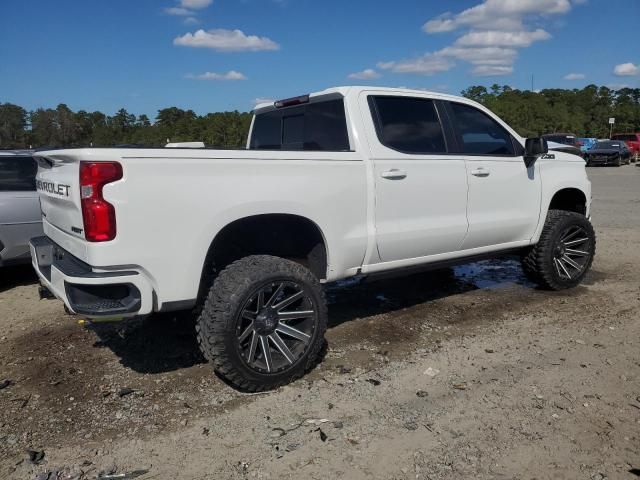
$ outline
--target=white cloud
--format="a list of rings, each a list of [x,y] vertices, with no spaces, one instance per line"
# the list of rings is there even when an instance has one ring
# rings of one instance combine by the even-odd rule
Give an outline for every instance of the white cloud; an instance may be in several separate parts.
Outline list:
[[[585,78],[585,75],[581,73],[570,73],[566,75],[562,78],[565,80],[573,81],[574,80],[581,80]]]
[[[208,7],[214,1],[212,0],[180,0],[180,4],[183,8],[190,9],[202,9]]]
[[[435,54],[449,56],[466,61],[474,65],[512,65],[517,56],[517,50],[511,48],[497,47],[483,47],[473,48],[459,47],[455,46],[445,47]]]
[[[375,79],[380,77],[379,73],[373,69],[368,68],[362,71],[349,74],[348,77],[349,79],[362,80],[368,80]]]
[[[446,13],[428,21],[423,25],[422,29],[427,33],[439,33],[448,32],[456,29],[457,27],[455,19],[451,18],[452,16],[450,12]]]
[[[456,40],[455,45],[464,47],[505,46],[513,48],[521,48],[530,46],[533,42],[550,39],[551,35],[547,31],[540,29],[533,31],[497,31],[493,30],[483,31],[472,31],[462,36]]]
[[[253,35],[246,35],[240,30],[213,29],[207,31],[200,29],[193,33],[187,33],[174,39],[173,45],[202,48],[210,48],[221,52],[244,51],[277,50],[281,47],[275,42],[267,37],[261,37]]]
[[[444,56],[437,54],[429,53],[420,57],[399,61],[381,62],[376,65],[381,69],[386,70],[390,70],[395,73],[408,73],[424,75],[428,76],[433,74],[450,70],[455,65],[452,61]]]
[[[550,39],[552,34],[541,28],[533,29],[524,23],[538,23],[546,17],[566,14],[575,5],[585,2],[587,0],[483,0],[479,4],[458,13],[447,12],[426,22],[422,28],[426,33],[431,34],[463,30],[452,44],[434,52],[428,52],[414,59],[378,63],[378,68],[391,70],[396,73],[411,73],[429,75],[449,70],[454,67],[454,60],[461,60],[473,64],[472,74],[480,76],[511,74],[520,49],[530,47],[533,43]]]
[[[502,30],[520,30],[522,25],[522,19],[536,15],[546,16],[567,13],[571,8],[570,0],[486,0],[480,4],[456,14],[447,13],[429,21],[423,25],[423,30],[428,33],[436,33],[452,31],[458,28],[467,27],[479,29]]]
[[[544,23],[548,17],[566,14],[576,5],[587,0],[483,0],[474,6],[458,12],[447,12],[424,23],[422,28],[425,33],[432,34],[462,30],[457,39],[451,45],[426,55],[443,56],[465,61],[473,65],[472,73],[479,76],[492,75],[505,75],[513,72],[513,65],[518,55],[518,50],[529,47],[535,42],[549,40],[552,34],[541,28],[532,29],[528,24]]]
[[[178,16],[190,16],[194,13],[193,12],[185,8],[181,7],[170,7],[164,9],[164,12],[169,15]]]
[[[199,23],[197,16],[198,12],[194,11],[208,7],[212,2],[214,0],[179,0],[178,6],[164,8],[163,10],[167,15],[186,17],[183,22],[186,25],[194,25]]]
[[[229,72],[224,73],[206,72],[202,74],[196,75],[188,74],[185,78],[200,80],[207,80],[228,81],[247,80],[247,77],[243,74],[234,70],[230,70]]]
[[[640,74],[640,67],[630,62],[616,65],[613,73],[617,76],[634,76]]]
[[[478,76],[491,76],[508,75],[513,73],[513,66],[488,65],[478,65],[472,69],[472,74]]]

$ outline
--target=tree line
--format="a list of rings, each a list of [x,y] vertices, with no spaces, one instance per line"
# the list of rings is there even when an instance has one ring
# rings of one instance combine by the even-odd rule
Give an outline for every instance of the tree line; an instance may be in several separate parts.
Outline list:
[[[544,89],[538,92],[514,89],[508,86],[501,86],[494,84],[488,89],[482,86],[472,86],[462,92],[463,96],[479,102],[497,114],[516,130],[522,137],[531,137],[546,133],[563,132],[574,133],[581,137],[609,138],[609,118],[615,118],[613,133],[640,132],[640,88],[623,88],[616,90],[603,86],[589,85],[581,89]]]
[[[54,109],[39,108],[33,111],[26,111],[23,107],[9,103],[0,103],[0,149],[55,147],[109,146],[120,145],[163,146],[166,142],[202,141],[209,145],[236,148],[244,145],[251,120],[251,114],[236,111],[211,113],[201,116],[197,115],[194,111],[171,107],[159,110],[154,123],[144,114],[137,116],[122,108],[111,117],[99,111],[89,112],[82,110],[74,112],[65,104],[60,104]]]
[[[147,115],[135,115],[122,108],[112,116],[99,112],[73,111],[65,104],[60,104],[55,108],[40,108],[30,111],[11,103],[0,103],[0,149],[129,145],[162,146],[168,141],[202,141],[211,146],[236,148],[244,146],[251,121],[251,114],[239,111],[210,113],[198,116],[194,111],[171,107],[159,110],[153,122]],[[579,136],[605,138],[609,135],[608,119],[615,116],[614,132],[640,132],[640,88],[623,88],[616,90],[603,86],[589,85],[581,89],[545,89],[538,92],[514,89],[508,86],[495,84],[490,87],[472,86],[462,91],[463,96],[479,102],[495,112],[523,136],[527,137],[554,132],[572,132]]]

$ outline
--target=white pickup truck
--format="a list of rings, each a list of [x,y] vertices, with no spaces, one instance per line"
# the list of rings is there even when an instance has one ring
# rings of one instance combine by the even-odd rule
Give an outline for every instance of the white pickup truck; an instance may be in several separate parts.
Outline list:
[[[38,180],[45,236],[31,240],[33,264],[43,284],[71,310],[88,318],[121,318],[182,309],[196,310],[199,346],[218,372],[240,389],[254,391],[277,387],[302,375],[317,360],[327,323],[327,312],[321,284],[351,277],[438,267],[514,252],[520,252],[525,273],[544,288],[559,289],[577,286],[591,265],[595,250],[595,235],[589,220],[591,189],[582,158],[562,152],[549,153],[543,138],[524,139],[482,105],[463,98],[431,92],[369,87],[342,87],[257,106],[245,150],[83,148],[38,152]]]

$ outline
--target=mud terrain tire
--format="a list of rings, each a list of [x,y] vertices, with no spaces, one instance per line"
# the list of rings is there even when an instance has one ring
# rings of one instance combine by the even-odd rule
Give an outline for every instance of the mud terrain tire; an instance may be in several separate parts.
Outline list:
[[[196,325],[198,343],[205,358],[210,361],[218,374],[235,387],[243,391],[256,392],[277,388],[298,378],[315,365],[323,345],[327,322],[327,312],[324,294],[319,281],[307,268],[290,260],[266,255],[255,255],[240,259],[227,266],[215,279],[204,303]],[[298,296],[292,303],[291,298]]]
[[[524,251],[521,260],[524,272],[527,277],[545,289],[554,290],[560,290],[575,287],[580,283],[591,266],[595,254],[596,240],[592,225],[585,216],[574,212],[559,210],[549,210],[540,238],[538,243]]]

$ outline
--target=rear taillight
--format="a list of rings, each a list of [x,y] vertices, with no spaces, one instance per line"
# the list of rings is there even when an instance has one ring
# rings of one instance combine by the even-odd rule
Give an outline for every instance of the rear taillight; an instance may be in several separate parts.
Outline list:
[[[117,162],[90,162],[80,161],[80,183],[81,203],[86,241],[99,242],[113,240],[116,235],[116,219],[114,206],[103,198],[103,189],[104,185],[121,179],[123,175],[122,166]]]

